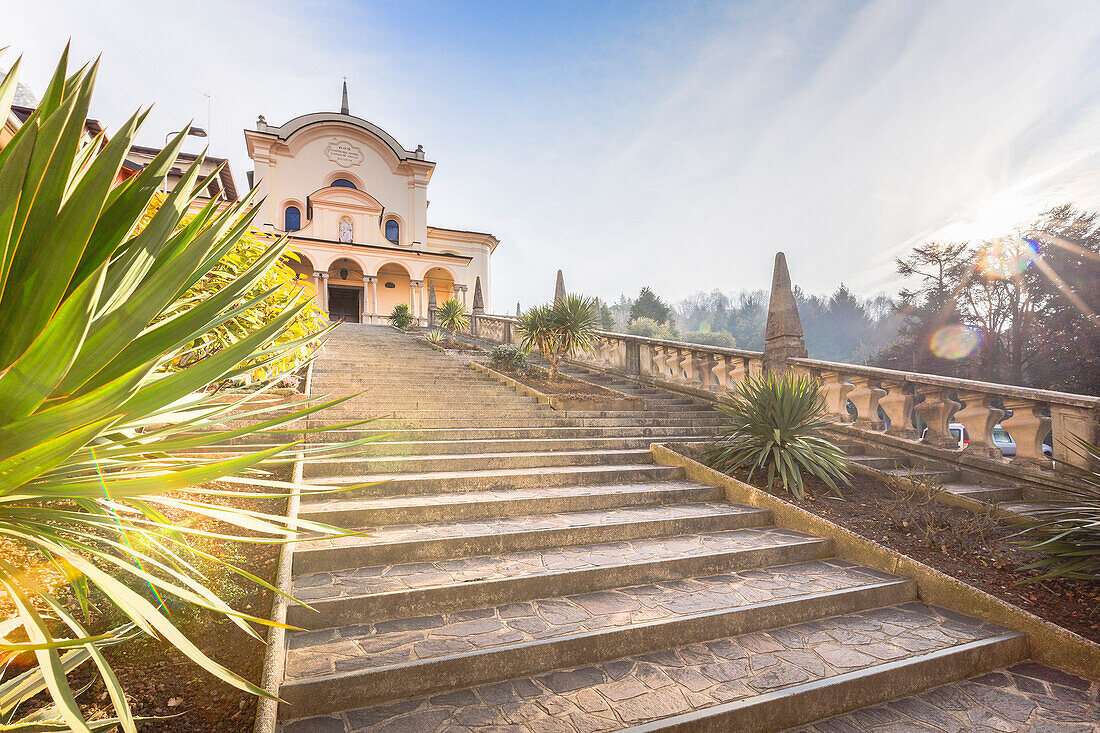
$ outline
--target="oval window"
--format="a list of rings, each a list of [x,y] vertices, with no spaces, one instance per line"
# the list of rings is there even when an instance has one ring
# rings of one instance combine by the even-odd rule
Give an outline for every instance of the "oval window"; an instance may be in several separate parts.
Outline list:
[[[395,283],[391,282],[386,282],[384,285],[385,288],[392,289],[396,287]]]

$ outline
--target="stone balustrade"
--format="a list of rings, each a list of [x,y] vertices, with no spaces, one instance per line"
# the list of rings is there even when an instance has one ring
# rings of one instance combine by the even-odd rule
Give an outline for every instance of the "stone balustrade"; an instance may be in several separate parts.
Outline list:
[[[1096,442],[1100,412],[1100,398],[1081,395],[939,376],[796,358],[789,361],[793,369],[813,375],[822,381],[826,397],[826,407],[833,420],[910,439],[920,439],[914,427],[913,414],[918,414],[925,426],[922,443],[960,451],[958,439],[949,432],[950,423],[959,423],[966,428],[969,443],[962,449],[966,454],[1002,461],[1002,452],[993,439],[994,427],[999,424],[1012,438],[1016,445],[1016,454],[1011,463],[1044,468],[1052,466],[1051,456],[1044,454],[1044,444],[1058,461],[1081,466],[1085,465],[1075,438]],[[854,416],[847,405],[854,405]]]
[[[1015,441],[1016,454],[1009,463],[1046,469],[1052,465],[1051,457],[1044,454],[1044,443],[1059,461],[1080,466],[1085,464],[1075,441],[1076,436],[1094,443],[1100,438],[1100,398],[1065,393],[802,358],[790,358],[787,366],[795,372],[809,374],[822,381],[828,415],[834,420],[860,428],[992,460],[1006,460],[993,440],[993,428],[999,424]],[[748,376],[763,373],[764,353],[649,338],[601,331],[593,351],[574,358],[578,363],[640,377],[671,387],[718,395],[733,389]],[[512,343],[514,316],[476,315],[472,330],[481,338],[500,343]],[[966,427],[970,443],[963,449],[948,428],[954,421]],[[914,426],[914,415],[919,415],[924,427],[920,435]]]

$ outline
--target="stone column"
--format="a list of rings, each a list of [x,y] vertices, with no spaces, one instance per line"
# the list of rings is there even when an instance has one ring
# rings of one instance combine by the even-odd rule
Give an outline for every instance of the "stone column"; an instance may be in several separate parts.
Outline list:
[[[958,396],[965,404],[964,408],[955,413],[954,419],[963,425],[969,437],[968,453],[991,458],[1002,459],[1002,451],[992,442],[992,429],[1005,415],[1004,411],[991,405],[993,395],[983,392],[959,389]]]
[[[412,305],[411,306],[416,323],[419,327],[423,312],[422,293],[423,281],[410,281]]]
[[[365,280],[369,302],[367,307],[370,317],[370,322],[373,323],[377,313],[377,276],[365,276]]]
[[[468,309],[467,293],[468,287],[465,285],[460,285],[455,288],[461,292],[461,301],[464,307]]]
[[[764,355],[765,368],[769,371],[786,371],[789,358],[804,358],[808,356],[803,336],[803,331],[784,254],[780,252],[776,254],[766,327]]]
[[[924,400],[916,405],[915,409],[921,416],[927,425],[927,432],[923,439],[925,443],[936,446],[955,450],[959,449],[959,443],[950,433],[948,427],[955,413],[961,406],[949,396],[950,389],[936,385],[920,384],[918,388],[918,394],[924,396]]]
[[[316,271],[314,274],[317,281],[317,296],[320,309],[328,313],[327,285],[328,273],[326,272]]]

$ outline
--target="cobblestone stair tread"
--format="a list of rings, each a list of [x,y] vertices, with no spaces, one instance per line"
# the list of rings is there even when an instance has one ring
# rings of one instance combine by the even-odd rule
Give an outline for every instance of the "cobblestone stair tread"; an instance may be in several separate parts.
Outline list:
[[[372,485],[303,500],[301,516],[362,530],[365,534],[295,543],[292,588],[302,603],[289,606],[287,621],[306,630],[288,633],[285,675],[280,691],[280,732],[429,731],[778,730],[917,694],[940,683],[967,684],[967,679],[1026,658],[1025,636],[917,602],[914,582],[833,557],[833,541],[775,526],[770,512],[724,501],[720,488],[686,479],[682,468],[654,464],[648,446],[650,440],[705,440],[719,423],[713,408],[694,399],[567,365],[565,372],[645,399],[646,409],[562,412],[522,398],[516,391],[462,363],[387,327],[340,326],[314,370],[314,393],[362,393],[333,414],[309,417],[309,426],[343,422],[382,409],[388,417],[311,440],[318,443],[376,436],[361,456],[309,466],[306,481],[322,486]],[[852,444],[851,454],[875,469],[911,464],[887,461]]]
[[[969,647],[999,648],[1008,657],[1021,636],[919,603],[907,603],[710,640],[584,665],[531,674],[443,693],[426,695],[350,710],[328,718],[345,727],[330,730],[367,731],[385,730],[434,731],[475,729],[479,726],[526,727],[530,730],[619,730],[679,715],[715,713],[724,705],[847,674],[903,663],[915,667],[937,652],[956,651]],[[285,727],[284,733],[324,730],[324,718],[313,718]]]

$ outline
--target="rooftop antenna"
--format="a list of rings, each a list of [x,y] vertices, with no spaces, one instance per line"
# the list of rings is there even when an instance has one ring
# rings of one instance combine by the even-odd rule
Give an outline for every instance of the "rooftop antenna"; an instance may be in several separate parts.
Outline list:
[[[347,78],[345,75],[343,78],[342,100],[341,107],[341,114],[348,115],[350,114],[349,108],[347,84]]]
[[[193,89],[206,98],[207,104],[207,116],[206,131],[211,131],[211,95],[208,93],[196,88]]]

